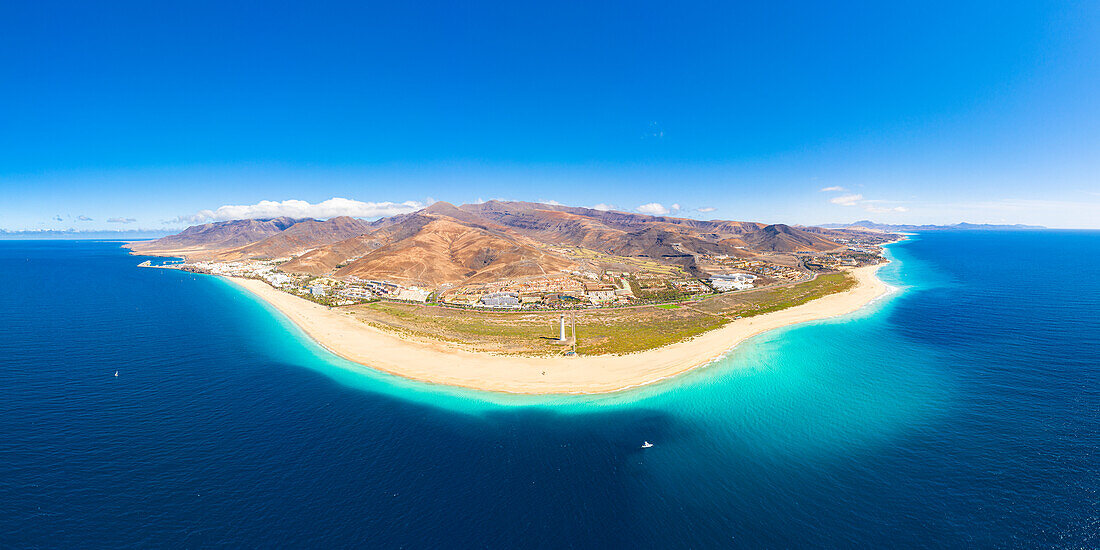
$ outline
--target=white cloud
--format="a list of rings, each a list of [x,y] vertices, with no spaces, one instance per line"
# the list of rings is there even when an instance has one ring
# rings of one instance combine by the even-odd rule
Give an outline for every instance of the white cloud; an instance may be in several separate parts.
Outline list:
[[[819,190],[822,192],[838,192],[845,191],[847,190],[843,187],[839,186],[828,186],[830,187],[825,187]]]
[[[660,203],[655,202],[644,204],[636,208],[636,211],[645,214],[660,216],[664,216],[679,210],[681,208],[679,204],[674,204],[669,207],[665,207]]]
[[[133,218],[116,217],[106,219],[107,223],[119,223],[126,224],[136,222],[137,220]]]
[[[63,221],[63,219],[60,215],[56,215],[52,218],[55,221],[59,221],[57,222]]]
[[[829,199],[831,203],[843,206],[857,206],[868,212],[875,213],[901,213],[910,211],[906,206],[889,206],[896,205],[898,201],[893,201],[877,199],[864,199],[861,194],[846,194]],[[822,191],[830,189],[831,188],[827,188]]]
[[[539,199],[537,202],[541,204],[559,206],[563,204],[555,200],[549,199]]]
[[[607,211],[614,210],[615,206],[610,204],[600,203],[593,206],[592,205],[592,209],[600,211]]]
[[[713,212],[717,209],[716,208],[707,206],[709,207],[701,207],[696,209],[697,212],[704,213],[708,213]]]
[[[210,221],[220,221],[240,219],[264,219],[285,216],[296,218],[313,218],[324,219],[341,216],[369,218],[409,213],[423,208],[425,204],[417,201],[407,201],[400,203],[388,202],[363,202],[350,199],[336,197],[314,204],[302,200],[264,201],[251,205],[225,205],[213,210],[201,210],[193,215],[181,217],[174,221],[199,223]]]
[[[855,206],[864,197],[860,194],[848,194],[835,197],[829,200],[831,203],[845,206]]]
[[[899,213],[908,212],[909,209],[903,206],[889,207],[881,207],[870,204],[862,204],[861,206],[865,211],[873,213],[892,213],[896,212]]]
[[[93,221],[93,219],[85,215],[78,215],[76,218],[77,221]]]

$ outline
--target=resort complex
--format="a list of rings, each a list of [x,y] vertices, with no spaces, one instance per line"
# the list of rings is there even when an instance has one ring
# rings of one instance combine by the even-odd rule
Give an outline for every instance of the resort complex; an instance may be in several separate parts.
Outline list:
[[[580,335],[572,342],[580,355],[618,354],[645,351],[692,338],[737,320],[802,304],[852,287],[856,283],[848,270],[884,263],[882,245],[899,237],[874,231],[842,230],[649,216],[543,204],[494,202],[456,207],[442,202],[415,213],[369,222],[348,218],[326,220],[238,220],[193,227],[172,237],[129,245],[135,254],[177,257],[156,266],[261,282],[273,290],[340,311],[370,327],[420,341],[443,342],[456,349],[517,355],[555,355],[567,351],[553,345],[556,311],[575,311]]]

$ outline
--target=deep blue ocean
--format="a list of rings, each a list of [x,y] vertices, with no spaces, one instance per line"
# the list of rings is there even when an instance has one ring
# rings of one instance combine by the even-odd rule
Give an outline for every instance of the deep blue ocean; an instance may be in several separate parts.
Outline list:
[[[610,396],[542,398],[498,395],[426,385],[382,375],[329,355],[270,309],[216,278],[136,267],[140,261],[110,242],[0,242],[0,547],[123,548],[174,547],[686,547],[815,548],[888,547],[1100,547],[1100,232],[929,232],[890,248],[894,261],[880,273],[897,291],[853,315],[771,332],[740,345],[723,361],[655,386]]]

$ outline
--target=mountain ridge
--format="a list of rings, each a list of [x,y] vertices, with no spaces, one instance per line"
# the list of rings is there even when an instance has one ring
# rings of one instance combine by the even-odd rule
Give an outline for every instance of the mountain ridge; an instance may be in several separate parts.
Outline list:
[[[1044,226],[1017,224],[976,224],[965,222],[960,222],[955,224],[943,225],[926,224],[922,225],[900,224],[886,224],[878,223],[868,220],[862,220],[848,224],[824,224],[817,227],[832,229],[864,229],[891,232],[896,231],[925,231],[948,230],[1036,230],[1049,229]]]
[[[492,201],[458,206],[439,201],[417,212],[368,221],[342,216],[325,220],[284,218],[215,222],[188,228],[178,234],[153,241],[127,244],[135,254],[170,255],[216,261],[289,259],[279,267],[286,272],[315,275],[354,276],[367,279],[397,280],[412,284],[436,285],[486,282],[498,279],[541,275],[575,268],[570,250],[587,250],[611,258],[632,258],[676,266],[699,276],[698,259],[705,256],[748,258],[762,255],[833,251],[844,247],[834,240],[848,233],[829,229],[724,220],[701,220],[529,202]]]

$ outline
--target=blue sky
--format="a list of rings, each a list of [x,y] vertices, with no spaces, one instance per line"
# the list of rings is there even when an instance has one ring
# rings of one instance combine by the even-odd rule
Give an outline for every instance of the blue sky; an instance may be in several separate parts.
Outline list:
[[[538,200],[713,218],[811,224],[868,219],[898,223],[1002,222],[1100,228],[1100,6],[1097,2],[789,4],[764,2],[340,3],[219,2],[103,3],[32,2],[0,3],[0,230],[171,228],[217,217],[283,212],[372,214],[402,211],[436,199],[459,203],[495,198]]]

